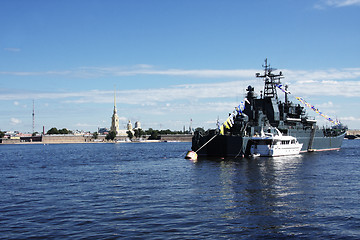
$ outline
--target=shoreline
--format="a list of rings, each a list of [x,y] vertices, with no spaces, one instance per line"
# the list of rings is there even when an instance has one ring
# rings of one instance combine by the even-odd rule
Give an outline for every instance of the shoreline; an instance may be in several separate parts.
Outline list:
[[[93,141],[89,142],[25,142],[7,143],[0,143],[0,147],[2,145],[41,145],[60,144],[111,144],[136,143],[154,143],[163,142],[167,142],[169,141],[153,140],[148,140],[144,141],[140,141],[120,142],[109,141],[103,142],[97,142]],[[173,141],[176,142],[178,141]]]
[[[162,135],[160,140],[135,139],[131,141],[125,137],[119,137],[115,140],[111,140],[109,141],[105,139],[105,136],[102,136],[97,139],[95,139],[91,136],[62,135],[41,135],[43,136],[27,137],[21,137],[6,139],[0,139],[0,145],[27,144],[41,144],[45,145],[50,144],[62,144],[95,143],[138,143],[143,143],[166,142],[192,142],[192,135]]]

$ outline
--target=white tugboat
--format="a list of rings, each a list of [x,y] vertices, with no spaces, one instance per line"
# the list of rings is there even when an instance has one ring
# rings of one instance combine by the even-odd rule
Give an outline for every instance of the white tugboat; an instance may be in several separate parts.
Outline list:
[[[273,157],[278,156],[295,155],[299,154],[303,144],[298,142],[296,138],[292,136],[286,136],[282,135],[280,131],[276,128],[270,128],[276,130],[268,133],[261,132],[261,136],[255,136],[250,138],[251,146],[250,151],[251,155],[256,156],[264,156]]]

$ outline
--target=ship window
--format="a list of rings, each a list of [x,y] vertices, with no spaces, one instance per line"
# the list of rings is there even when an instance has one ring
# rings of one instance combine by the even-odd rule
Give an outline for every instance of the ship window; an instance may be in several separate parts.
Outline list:
[[[262,140],[258,141],[258,144],[261,145],[270,145],[271,144],[271,140],[270,139],[268,140]]]

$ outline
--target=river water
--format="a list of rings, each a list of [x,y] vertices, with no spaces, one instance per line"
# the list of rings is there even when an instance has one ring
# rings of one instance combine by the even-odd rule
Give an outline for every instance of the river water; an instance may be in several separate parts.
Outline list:
[[[342,149],[338,151],[307,153],[290,157],[239,159],[201,159],[195,163],[184,159],[186,152],[191,147],[191,143],[144,143],[92,144],[26,145],[0,145],[0,239],[315,239],[360,239],[360,140],[344,140]]]

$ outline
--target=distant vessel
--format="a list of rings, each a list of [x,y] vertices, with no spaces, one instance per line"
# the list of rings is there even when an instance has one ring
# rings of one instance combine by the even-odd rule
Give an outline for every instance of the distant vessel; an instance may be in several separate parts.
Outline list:
[[[251,137],[249,141],[252,144],[249,144],[250,148],[250,154],[254,156],[264,156],[271,157],[291,155],[295,155],[299,154],[303,144],[298,142],[297,139],[292,136],[286,136],[282,135],[278,129],[274,128],[275,132],[271,132],[272,128],[271,127],[267,133],[262,132],[261,136],[257,136]]]
[[[319,128],[316,124],[316,120],[307,116],[305,109],[299,104],[295,104],[288,100],[288,96],[287,85],[283,90],[280,79],[284,78],[281,71],[277,74],[273,73],[274,69],[270,68],[265,59],[264,71],[263,75],[256,73],[256,77],[264,80],[264,90],[260,92],[260,97],[256,96],[253,86],[247,86],[247,93],[246,97],[242,103],[243,108],[239,105],[224,124],[226,127],[221,126],[216,129],[212,129],[205,132],[196,131],[192,139],[192,150],[196,152],[198,156],[231,157],[246,156],[251,154],[250,149],[254,142],[250,141],[255,135],[260,135],[261,130],[266,126],[276,127],[283,136],[291,136],[297,139],[302,145],[301,152],[314,151],[337,150],[341,147],[347,128],[337,121],[336,122],[329,118],[336,125],[329,128]],[[282,102],[278,97],[276,88],[280,88],[285,94],[285,100]],[[312,106],[313,110],[320,113],[317,109]],[[303,103],[302,98],[296,98]]]

